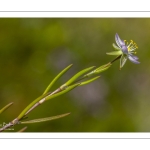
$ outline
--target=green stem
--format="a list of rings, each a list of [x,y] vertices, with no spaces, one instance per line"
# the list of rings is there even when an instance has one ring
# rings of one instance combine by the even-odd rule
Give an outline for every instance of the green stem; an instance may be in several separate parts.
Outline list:
[[[122,55],[119,55],[119,56],[115,58],[115,59],[108,63],[110,63],[111,64],[115,62],[116,60],[120,59]]]
[[[85,75],[84,76],[74,82],[75,83],[77,83],[89,77],[90,77],[92,76]],[[121,58],[121,55],[118,56],[114,59],[105,65],[109,64],[112,64],[116,61]],[[89,72],[88,74],[90,74]],[[92,70],[92,72],[93,72],[93,71]]]
[[[81,83],[78,82],[82,80],[83,80],[89,77],[87,74],[87,76],[85,75],[79,79],[74,82],[75,83],[76,83],[75,85],[71,85],[70,88],[68,86],[68,90],[65,90],[61,88],[61,87],[54,91],[55,92],[49,93],[51,92],[47,93],[46,93],[50,88],[56,80],[58,78],[66,71],[70,68],[71,66],[72,65],[68,66],[65,70],[65,71],[62,71],[61,74],[59,74],[57,78],[54,79],[54,80],[48,87],[45,91],[46,92],[43,92],[47,94],[45,94],[39,97],[32,102],[21,112],[17,118],[16,118],[11,122],[7,125],[1,128],[0,127],[0,132],[5,130],[5,129],[9,128],[14,125],[18,123],[19,121],[20,120],[25,116],[31,111],[37,107],[38,105],[42,103],[46,100],[48,100],[55,97],[65,93],[76,87],[80,85]],[[108,65],[113,63],[117,60],[121,58],[121,55],[119,55],[119,56],[107,64],[105,65]],[[69,81],[70,84],[71,83],[73,81]],[[2,111],[4,110],[0,110],[0,114]],[[10,106],[6,106],[7,108]],[[74,81],[75,76],[73,79]],[[10,103],[9,105],[11,105]],[[5,107],[4,109],[6,109]]]

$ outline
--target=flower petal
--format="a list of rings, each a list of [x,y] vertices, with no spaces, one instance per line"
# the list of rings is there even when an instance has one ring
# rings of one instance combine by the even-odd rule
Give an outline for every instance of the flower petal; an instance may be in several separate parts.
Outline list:
[[[121,49],[123,45],[124,46],[125,46],[125,42],[124,41],[120,39],[119,35],[116,33],[115,38],[115,40],[117,44]]]
[[[136,56],[132,54],[129,54],[130,56],[136,60],[140,59]]]
[[[121,49],[120,51],[114,51],[106,53],[108,55],[117,55],[117,56],[122,54],[122,53]]]
[[[121,49],[124,54],[128,55],[128,50],[126,45],[123,45]]]
[[[122,55],[120,59],[120,68],[122,68],[126,62],[127,60],[127,56]]]
[[[130,55],[128,55],[129,60],[134,63],[137,64],[141,63],[137,60],[137,57],[136,59],[134,58],[135,56],[134,57]]]
[[[117,46],[117,45],[113,43],[112,45],[114,49],[120,51],[121,49],[121,48]]]

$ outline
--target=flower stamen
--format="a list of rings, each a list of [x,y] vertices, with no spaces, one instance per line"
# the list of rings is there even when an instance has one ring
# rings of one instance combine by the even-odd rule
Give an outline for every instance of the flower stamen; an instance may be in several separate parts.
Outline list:
[[[131,39],[129,45],[127,41],[127,47],[128,51],[132,53],[137,53],[135,51],[138,47],[136,43],[132,42],[134,41],[132,40]]]

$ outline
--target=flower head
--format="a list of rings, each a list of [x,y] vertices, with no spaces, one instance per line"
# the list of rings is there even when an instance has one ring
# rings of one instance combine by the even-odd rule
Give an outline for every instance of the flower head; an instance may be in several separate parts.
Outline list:
[[[118,51],[114,51],[106,54],[111,55],[117,55],[117,56],[121,55],[120,62],[120,68],[122,68],[126,62],[128,58],[131,62],[132,62],[136,64],[137,64],[141,63],[138,61],[138,57],[132,54],[136,54],[136,51],[134,51],[138,48],[136,43],[135,43],[131,40],[129,44],[128,45],[128,41],[127,43],[125,39],[124,41],[120,39],[119,35],[116,33],[115,38],[116,44],[118,45],[113,44],[113,47]]]

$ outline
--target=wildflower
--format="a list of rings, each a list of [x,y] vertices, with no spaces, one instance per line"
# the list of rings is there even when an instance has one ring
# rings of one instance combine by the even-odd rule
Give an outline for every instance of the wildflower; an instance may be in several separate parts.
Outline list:
[[[114,44],[113,43],[113,47],[114,47],[116,51],[114,51],[106,54],[111,55],[117,55],[117,56],[121,55],[120,62],[120,68],[122,68],[126,62],[128,58],[131,62],[132,62],[136,64],[137,64],[141,63],[138,61],[138,57],[132,54],[136,54],[136,51],[134,51],[138,48],[136,44],[137,43],[135,43],[131,40],[129,44],[128,45],[128,41],[127,43],[125,39],[124,41],[120,39],[119,35],[116,33],[115,38],[115,39],[117,46]]]

